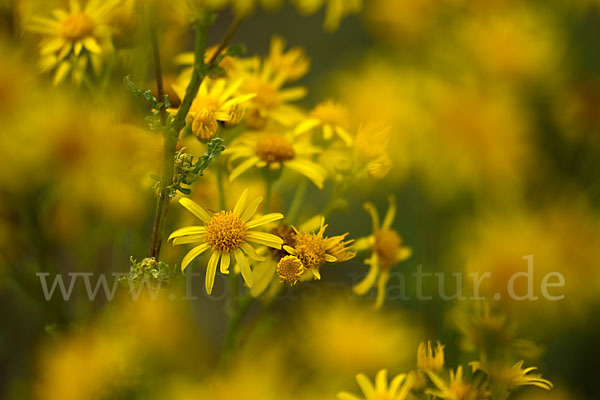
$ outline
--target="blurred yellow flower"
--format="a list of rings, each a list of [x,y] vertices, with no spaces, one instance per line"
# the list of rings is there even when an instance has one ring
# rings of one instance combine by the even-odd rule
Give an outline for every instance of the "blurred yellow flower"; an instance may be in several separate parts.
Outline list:
[[[292,135],[265,132],[257,133],[248,132],[232,143],[226,150],[225,154],[230,154],[229,163],[231,164],[239,160],[239,164],[232,169],[229,178],[231,182],[245,172],[254,167],[262,168],[266,167],[271,170],[278,170],[284,167],[295,171],[309,178],[317,187],[322,188],[327,173],[321,166],[311,160],[312,156],[320,150],[305,141],[299,140]]]
[[[304,49],[301,47],[296,46],[284,51],[286,43],[284,39],[278,36],[273,36],[271,41],[269,54],[265,62],[270,63],[274,71],[278,75],[284,75],[287,82],[291,82],[299,79],[307,73],[310,65],[310,61]]]
[[[321,371],[321,378],[327,383],[339,376],[353,376],[358,370],[369,374],[374,374],[383,366],[399,370],[406,370],[414,365],[415,349],[424,334],[419,324],[402,311],[396,310],[392,312],[384,310],[374,313],[372,307],[357,299],[350,299],[324,294],[312,300],[303,301],[302,309],[297,311],[293,322],[285,324],[293,347],[301,356],[302,365],[306,365],[309,369]],[[337,386],[336,392],[341,388]]]
[[[304,133],[316,128],[321,128],[324,140],[331,140],[334,136],[338,136],[347,146],[351,146],[353,141],[352,137],[348,131],[350,122],[349,118],[349,114],[346,108],[339,104],[330,100],[319,104],[311,111],[308,117],[295,128],[295,133]]]
[[[425,370],[430,379],[437,389],[425,389],[425,393],[440,399],[449,400],[480,400],[489,399],[489,392],[484,389],[464,380],[463,377],[463,369],[461,365],[455,370],[449,370],[449,381],[447,382],[442,379],[439,375],[429,370]]]
[[[245,17],[252,13],[259,4],[262,7],[267,10],[274,10],[281,6],[283,0],[228,0],[234,12],[240,17]]]
[[[507,387],[510,392],[520,386],[536,386],[548,390],[550,390],[554,385],[548,380],[541,377],[541,374],[531,374],[529,373],[537,369],[536,367],[530,367],[522,369],[524,361],[520,361],[512,366],[513,367],[475,361],[468,364],[472,367],[473,372],[482,371],[490,377],[492,381],[492,385],[497,383],[508,386]]]
[[[109,25],[111,14],[119,2],[115,0],[90,0],[83,9],[78,0],[71,0],[69,10],[57,9],[53,10],[53,18],[36,16],[32,17],[27,29],[33,32],[41,34],[44,38],[41,44],[41,56],[40,65],[43,71],[56,68],[54,79],[55,84],[61,83],[70,72],[75,83],[80,84],[83,78],[90,60],[94,69],[98,74],[102,61],[102,57],[113,50],[111,40],[112,29]]]
[[[409,398],[411,388],[414,382],[414,378],[412,374],[401,374],[394,377],[388,386],[387,370],[379,370],[376,376],[374,385],[365,374],[357,374],[356,380],[362,391],[364,396],[363,400],[405,400]],[[361,400],[361,398],[347,392],[342,392],[337,395],[339,400]]]
[[[427,340],[427,343],[421,342],[418,347],[417,354],[417,367],[422,370],[440,371],[444,365],[444,346],[438,341],[435,349],[432,349],[431,342]]]
[[[239,60],[240,68],[235,68],[235,73],[244,79],[242,89],[243,93],[252,93],[256,95],[250,102],[249,112],[246,118],[246,124],[253,129],[262,129],[271,121],[286,126],[291,126],[299,120],[301,113],[297,108],[286,103],[298,100],[306,96],[306,88],[300,87],[283,88],[288,79],[289,71],[277,70],[269,59],[261,60],[258,56],[245,60]]]
[[[302,14],[312,14],[318,11],[321,7],[326,6],[325,18],[323,27],[328,31],[334,31],[338,29],[341,19],[349,15],[359,13],[362,8],[362,0],[292,0]]]
[[[558,78],[561,73],[558,63],[563,51],[563,40],[558,31],[546,14],[539,9],[533,9],[523,6],[494,7],[490,10],[476,11],[462,21],[463,25],[458,35],[478,67],[484,72],[491,75],[497,79],[511,80],[544,78],[548,80]]]
[[[391,127],[372,122],[359,126],[354,145],[354,154],[357,159],[359,164],[366,164],[366,173],[372,178],[377,179],[381,179],[387,175],[392,167],[392,162],[388,152]]]
[[[381,225],[379,215],[375,207],[372,203],[365,203],[364,208],[371,215],[373,232],[370,236],[364,238],[358,239],[353,248],[358,251],[367,250],[371,250],[371,256],[364,262],[370,266],[369,271],[363,280],[353,287],[354,292],[360,295],[364,294],[377,283],[377,299],[375,304],[375,308],[379,308],[383,305],[385,298],[386,286],[388,281],[391,268],[398,263],[409,258],[412,252],[411,248],[402,246],[402,239],[396,231],[391,228],[396,212],[395,198],[390,195],[388,210]]]
[[[169,240],[173,240],[173,245],[193,243],[201,243],[186,254],[181,263],[181,271],[185,270],[189,263],[205,251],[210,249],[212,253],[208,263],[205,281],[206,292],[211,295],[217,268],[220,264],[220,273],[228,274],[232,255],[240,270],[246,284],[250,289],[253,284],[251,269],[246,256],[258,261],[263,260],[249,242],[260,244],[278,249],[283,243],[282,239],[272,234],[251,230],[257,227],[283,218],[283,214],[273,213],[251,219],[263,198],[259,197],[248,203],[248,191],[245,189],[232,211],[221,211],[210,215],[200,206],[188,198],[182,198],[178,201],[194,215],[203,222],[204,226],[192,226],[176,230],[169,236]]]

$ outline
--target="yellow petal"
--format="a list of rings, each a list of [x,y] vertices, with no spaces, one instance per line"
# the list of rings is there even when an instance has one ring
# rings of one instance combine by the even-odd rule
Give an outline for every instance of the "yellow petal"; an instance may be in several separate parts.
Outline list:
[[[198,218],[204,222],[208,222],[211,218],[207,212],[200,206],[196,203],[190,199],[184,197],[179,200],[179,203],[183,206],[194,215]]]
[[[254,219],[250,221],[246,224],[249,229],[252,228],[267,224],[274,221],[279,220],[284,218],[284,215],[280,213],[270,213]]]
[[[169,236],[168,240],[170,240],[177,237],[205,233],[206,231],[206,227],[202,226],[190,226],[188,227],[180,228],[175,231]]]
[[[284,241],[279,237],[275,235],[269,233],[253,231],[249,231],[247,235],[247,240],[256,243],[262,244],[271,247],[275,248],[280,249]]]
[[[363,374],[358,374],[356,377],[357,382],[364,394],[366,398],[374,397],[375,393],[373,386],[367,376]]]
[[[229,274],[230,256],[230,254],[228,253],[223,253],[221,257],[220,270],[221,273],[224,274]]]
[[[363,205],[364,209],[371,215],[373,232],[377,232],[380,228],[380,224],[379,215],[375,207],[372,203],[368,202]]]
[[[229,177],[229,181],[232,181],[252,167],[259,161],[259,157],[251,157],[240,164],[232,170]]]
[[[67,62],[63,62],[61,63],[60,63],[55,74],[55,76],[53,81],[54,85],[57,85],[61,83],[65,78],[69,72],[71,68],[71,65]]]
[[[241,216],[240,219],[245,222],[249,220],[255,213],[260,203],[262,202],[263,198],[261,197],[257,197],[251,202]]]
[[[386,214],[383,221],[382,225],[382,229],[386,229],[386,230],[390,228],[392,224],[396,214],[396,204],[395,197],[392,195],[388,196],[389,206]]]
[[[247,243],[243,243],[240,247],[248,256],[254,260],[259,261],[263,261],[266,259],[265,258],[257,254],[256,250],[251,245]]]
[[[203,243],[198,246],[195,247],[187,253],[184,257],[182,261],[181,267],[182,273],[186,269],[190,262],[192,261],[198,256],[208,249],[208,245],[207,243]]]
[[[378,270],[377,266],[372,264],[367,274],[363,280],[353,287],[353,291],[359,295],[363,295],[373,287],[376,281]]]
[[[206,272],[205,279],[205,286],[206,290],[209,295],[212,293],[218,263],[221,253],[217,251],[214,251],[211,256],[209,260]]]
[[[233,214],[237,216],[237,217],[241,217],[242,213],[245,212],[248,195],[248,189],[245,189],[240,197],[237,202],[233,210]]]
[[[101,49],[97,42],[95,38],[91,37],[85,37],[82,41],[83,46],[89,51],[92,53],[96,54],[100,54],[101,53]]]
[[[375,388],[378,393],[386,393],[387,391],[387,371],[386,369],[382,369],[376,374],[375,383]]]
[[[237,264],[239,267],[243,278],[248,288],[252,288],[253,284],[253,279],[251,270],[247,259],[245,255],[237,248],[234,253]]]
[[[375,307],[377,309],[381,308],[385,300],[385,296],[386,292],[387,284],[389,277],[389,270],[381,271],[377,284],[377,297]]]

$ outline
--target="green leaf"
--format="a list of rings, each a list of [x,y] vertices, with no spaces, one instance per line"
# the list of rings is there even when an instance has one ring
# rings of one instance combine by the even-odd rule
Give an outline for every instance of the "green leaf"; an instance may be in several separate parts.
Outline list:
[[[228,47],[225,53],[227,56],[231,56],[234,57],[245,53],[246,51],[246,47],[242,44],[235,44]]]

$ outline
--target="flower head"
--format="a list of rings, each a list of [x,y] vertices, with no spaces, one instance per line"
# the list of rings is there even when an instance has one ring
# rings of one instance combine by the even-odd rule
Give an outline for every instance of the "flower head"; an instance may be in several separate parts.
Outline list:
[[[194,135],[201,141],[207,141],[213,138],[216,134],[219,127],[219,121],[228,125],[235,125],[241,121],[244,111],[241,106],[255,96],[252,94],[238,95],[236,94],[242,83],[241,78],[229,84],[226,80],[221,79],[213,80],[205,79],[200,86],[198,93],[193,101],[186,118]],[[183,98],[185,93],[185,87],[182,85],[174,85],[174,89],[179,98]]]
[[[412,374],[401,374],[394,377],[388,386],[387,370],[379,370],[376,376],[374,384],[363,374],[358,374],[356,377],[357,382],[363,392],[364,400],[404,400],[408,398],[415,379]],[[361,398],[346,392],[342,392],[337,395],[339,400],[361,400]]]
[[[354,240],[344,241],[348,233],[342,235],[331,237],[325,237],[324,232],[327,227],[324,223],[324,218],[321,218],[320,228],[317,233],[307,232],[302,232],[296,229],[295,242],[294,246],[284,245],[283,248],[290,254],[295,256],[309,272],[310,271],[315,279],[320,279],[319,267],[328,262],[341,262],[346,261],[354,257],[355,253],[348,251],[348,247]]]
[[[296,133],[304,133],[316,128],[321,128],[324,140],[331,140],[334,136],[338,136],[348,147],[352,144],[353,140],[348,130],[349,126],[349,114],[346,108],[339,104],[330,100],[319,104],[311,111],[307,119],[298,125],[295,130]]]
[[[341,19],[349,15],[358,13],[362,8],[362,0],[295,0],[294,2],[301,13],[306,14],[313,14],[319,10],[322,6],[326,5],[325,18],[323,26],[326,31],[335,31],[339,26]]]
[[[387,126],[383,126],[372,122],[359,126],[354,145],[354,154],[355,158],[361,166],[366,164],[366,171],[369,176],[376,179],[381,179],[390,171],[392,164],[388,151],[391,127]]]
[[[490,377],[492,381],[492,384],[499,384],[506,385],[510,392],[520,386],[536,386],[544,389],[549,390],[554,386],[549,380],[542,378],[541,374],[534,373],[530,375],[530,373],[538,368],[534,367],[522,368],[525,361],[520,361],[512,366],[499,365],[490,363],[484,363],[475,361],[468,364],[472,367],[473,371],[482,371]]]
[[[370,266],[369,271],[365,278],[353,288],[357,294],[364,294],[377,283],[377,293],[376,308],[382,307],[385,297],[386,284],[389,278],[390,269],[398,263],[410,257],[412,250],[408,247],[402,246],[402,239],[396,231],[390,228],[394,219],[396,211],[395,199],[391,195],[389,198],[389,207],[382,224],[380,225],[379,215],[373,204],[367,203],[363,206],[371,215],[373,227],[373,234],[367,237],[359,239],[355,245],[355,250],[371,250],[371,256],[364,262]]]
[[[205,284],[207,292],[211,294],[217,268],[220,264],[220,272],[228,275],[231,259],[234,258],[248,287],[252,287],[253,281],[250,267],[247,256],[258,261],[263,260],[250,243],[268,246],[274,248],[281,248],[283,240],[273,234],[252,230],[257,227],[284,218],[281,213],[273,213],[258,217],[252,218],[262,200],[261,196],[248,203],[248,191],[245,189],[232,211],[219,211],[211,215],[200,206],[188,198],[183,198],[179,201],[182,205],[203,222],[204,226],[192,226],[179,229],[172,233],[169,238],[175,245],[193,243],[201,243],[186,254],[182,261],[181,266],[182,272],[197,257],[208,249],[212,253],[208,262]]]
[[[285,83],[289,80],[289,70],[277,69],[269,59],[262,61],[258,56],[247,60],[240,60],[239,65],[235,72],[245,79],[242,88],[242,92],[255,94],[250,103],[246,123],[251,129],[264,129],[270,121],[285,126],[291,126],[301,117],[299,109],[287,103],[304,98],[307,92],[305,87],[299,87],[284,88]]]
[[[322,188],[327,172],[319,165],[311,160],[312,155],[316,154],[319,150],[305,141],[300,141],[289,135],[264,132],[253,134],[246,134],[232,144],[226,151],[230,156],[230,163],[242,161],[233,168],[229,180],[233,180],[253,167],[267,167],[272,170],[276,170],[285,167],[300,173],[310,179],[317,187]]]
[[[429,370],[425,370],[425,371],[437,389],[426,389],[425,393],[440,399],[451,400],[480,400],[489,399],[489,392],[485,389],[465,380],[463,377],[463,369],[461,365],[455,370],[457,371],[450,370],[449,375],[449,382],[446,382],[435,373]]]
[[[438,340],[435,350],[433,349],[429,340],[426,345],[425,342],[419,344],[417,352],[417,367],[422,370],[440,371],[443,367],[444,363],[444,347]]]
[[[284,257],[278,262],[277,267],[277,274],[281,281],[288,283],[292,285],[296,284],[304,272],[305,268],[301,261],[297,257],[289,255]]]
[[[270,64],[275,73],[279,75],[284,75],[287,82],[298,80],[306,74],[309,68],[310,62],[303,48],[299,47],[291,47],[288,51],[284,51],[286,43],[284,39],[278,36],[274,36],[271,40],[270,51],[266,62]]]
[[[112,51],[111,37],[112,31],[110,24],[112,14],[118,4],[117,0],[89,0],[83,9],[78,0],[71,0],[69,10],[57,9],[53,11],[53,18],[47,17],[34,16],[27,28],[30,31],[38,33],[43,36],[40,53],[41,54],[40,67],[44,72],[56,68],[54,79],[55,84],[61,83],[70,72],[76,85],[82,82],[84,74],[90,61],[96,72],[99,72],[103,54]]]

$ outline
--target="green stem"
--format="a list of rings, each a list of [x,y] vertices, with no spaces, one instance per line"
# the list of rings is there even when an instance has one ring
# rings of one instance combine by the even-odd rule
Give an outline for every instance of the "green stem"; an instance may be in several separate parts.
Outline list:
[[[179,133],[186,123],[185,119],[204,77],[204,55],[206,47],[206,35],[208,26],[207,19],[196,22],[196,36],[192,77],[187,87],[185,96],[173,122],[172,127],[163,129],[164,146],[163,151],[163,163],[160,186],[158,194],[149,253],[149,257],[159,258],[162,241],[164,235],[166,218],[170,196],[171,187],[173,179],[175,156]],[[160,63],[157,43],[154,47],[155,70],[157,74],[157,86],[159,90],[159,101],[164,102],[164,96],[162,99],[162,77],[158,75],[160,71]],[[161,109],[161,120],[163,111]]]
[[[292,225],[296,223],[296,220],[305,194],[307,189],[308,183],[308,179],[302,179],[297,188],[293,198],[286,216],[286,222],[288,225]]]

